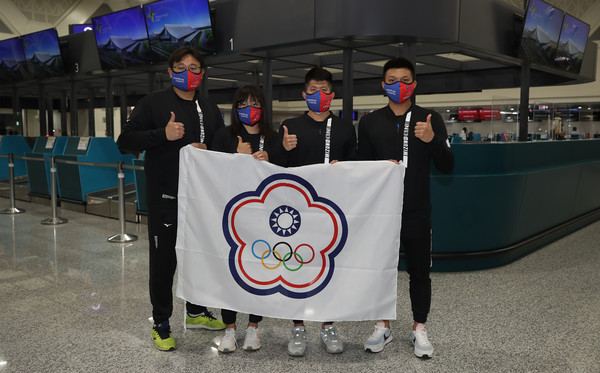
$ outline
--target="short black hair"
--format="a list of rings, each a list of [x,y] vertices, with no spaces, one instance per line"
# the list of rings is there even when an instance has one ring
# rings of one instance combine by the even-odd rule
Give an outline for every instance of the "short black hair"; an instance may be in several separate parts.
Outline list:
[[[307,88],[308,84],[311,80],[318,81],[328,81],[331,91],[333,91],[333,78],[331,73],[327,70],[319,66],[316,66],[309,70],[305,76],[305,89]]]
[[[382,80],[386,81],[385,80],[386,73],[389,69],[404,68],[411,70],[412,79],[415,80],[416,78],[415,69],[413,63],[407,59],[403,58],[396,58],[390,60],[386,62],[383,68]]]
[[[174,64],[182,60],[186,55],[190,55],[200,62],[201,68],[204,69],[205,67],[203,54],[197,49],[192,47],[186,46],[182,46],[173,51],[170,56],[168,62],[169,68],[173,68]]]

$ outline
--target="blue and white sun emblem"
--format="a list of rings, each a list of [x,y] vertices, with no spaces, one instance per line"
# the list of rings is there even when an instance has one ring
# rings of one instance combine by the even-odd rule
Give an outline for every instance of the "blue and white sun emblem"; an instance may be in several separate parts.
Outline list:
[[[301,218],[299,212],[295,209],[289,206],[281,205],[272,211],[269,220],[269,224],[273,232],[278,235],[284,237],[288,237],[294,234],[299,229],[301,222]]]

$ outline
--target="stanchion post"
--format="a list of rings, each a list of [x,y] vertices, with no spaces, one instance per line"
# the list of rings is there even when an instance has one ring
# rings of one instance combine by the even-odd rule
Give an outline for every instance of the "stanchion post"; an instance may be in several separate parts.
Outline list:
[[[121,243],[134,241],[139,238],[136,236],[125,233],[125,195],[124,188],[125,190],[124,179],[125,176],[123,168],[123,162],[118,162],[118,187],[119,209],[120,233],[112,236],[108,238],[109,242]]]
[[[50,160],[51,164],[50,170],[51,184],[51,197],[52,213],[52,217],[42,220],[40,224],[49,225],[55,225],[67,223],[69,219],[58,217],[57,214],[57,199],[56,176],[56,167],[55,158],[53,155]]]
[[[14,154],[9,152],[8,156],[9,178],[9,187],[10,199],[11,207],[2,211],[1,214],[18,214],[26,212],[24,209],[20,209],[15,206],[15,202],[14,169]]]

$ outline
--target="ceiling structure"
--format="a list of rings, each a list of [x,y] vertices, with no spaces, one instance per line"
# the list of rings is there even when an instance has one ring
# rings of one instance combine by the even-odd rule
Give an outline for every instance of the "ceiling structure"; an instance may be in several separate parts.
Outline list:
[[[243,84],[264,82],[263,71],[270,71],[271,83],[276,87],[273,98],[279,100],[298,99],[297,85],[301,85],[306,70],[317,64],[328,68],[334,74],[334,80],[343,81],[345,40],[331,40],[326,42],[277,48],[273,51],[257,51],[209,57],[208,87],[214,100],[221,103],[230,98],[232,91]],[[138,0],[3,0],[0,12],[0,40],[53,27],[57,29],[59,36],[68,35],[68,24],[90,23],[92,17],[154,1]],[[437,77],[431,84],[437,92],[444,92],[444,87],[448,85],[448,92],[455,90],[455,85],[460,83],[462,91],[478,91],[481,80],[473,79],[479,74],[488,74],[491,70],[499,74],[497,81],[505,80],[502,70],[507,64],[517,66],[518,60],[495,60],[486,56],[479,56],[477,50],[465,50],[452,45],[414,45],[417,57],[417,70],[419,74],[430,74]],[[107,86],[105,77],[111,76],[110,85],[113,91],[127,90],[127,95],[133,98],[147,93],[151,87],[157,88],[170,83],[165,64],[154,66],[146,66],[108,74],[101,71],[74,78],[78,83],[78,97],[85,97],[91,93],[99,97],[105,95]],[[383,62],[390,58],[397,57],[403,43],[391,41],[384,42],[371,40],[352,44],[353,88],[355,96],[374,94],[367,87],[372,87],[372,79],[379,79]],[[600,40],[600,0],[550,0],[552,4],[592,25],[590,40]],[[70,79],[54,79],[43,83],[51,94],[71,91]],[[39,92],[39,81],[18,83],[19,95],[36,97]],[[503,0],[517,9],[524,9],[524,0]],[[445,72],[460,72],[451,78],[444,76]],[[268,66],[264,64],[265,57],[269,58]],[[423,86],[420,81],[421,88],[426,89],[426,82]],[[0,92],[6,94],[6,86]],[[515,86],[515,81],[506,82]]]

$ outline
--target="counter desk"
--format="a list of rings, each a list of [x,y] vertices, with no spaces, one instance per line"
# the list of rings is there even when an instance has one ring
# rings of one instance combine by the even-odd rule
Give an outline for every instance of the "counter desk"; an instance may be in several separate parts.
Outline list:
[[[600,140],[585,140],[534,142],[453,144],[452,148],[455,155],[455,170],[451,175],[446,175],[433,170],[431,179],[432,213],[432,239],[433,271],[458,271],[484,269],[504,265],[588,224],[600,219]]]

